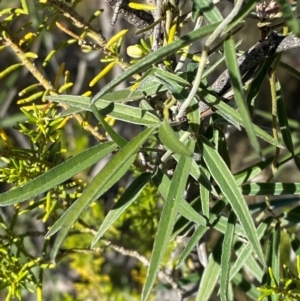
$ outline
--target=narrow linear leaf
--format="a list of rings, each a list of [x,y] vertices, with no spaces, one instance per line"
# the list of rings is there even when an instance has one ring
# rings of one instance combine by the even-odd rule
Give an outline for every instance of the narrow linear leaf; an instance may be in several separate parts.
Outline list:
[[[248,259],[252,254],[253,249],[251,245],[251,244],[248,243],[238,250],[236,253],[237,254],[236,259],[230,271],[230,280],[232,280],[236,275],[239,271],[241,269],[246,266],[246,263]],[[260,224],[257,230],[258,236],[260,240],[265,234],[265,233],[273,221],[274,218],[271,216],[269,216]],[[259,281],[261,281],[262,275],[261,268],[259,272],[258,272],[254,269],[252,275]]]
[[[255,286],[251,284],[244,278],[243,277],[241,273],[238,273],[233,279],[234,284],[250,298],[250,300],[254,300],[255,301],[259,300],[259,293],[256,286]]]
[[[242,118],[241,117],[239,113],[223,101],[211,94],[204,88],[204,90],[201,86],[202,89],[198,92],[199,97],[204,99],[207,103],[212,105],[213,107],[218,108],[216,112],[234,125],[234,126],[239,127],[239,125],[243,126]],[[280,148],[284,148],[281,144],[259,127],[258,126],[253,124],[254,130],[257,136],[261,138],[267,142],[275,146]]]
[[[283,140],[289,152],[293,153],[294,155],[294,149],[292,139],[291,132],[288,121],[285,105],[281,86],[279,81],[277,80],[275,85],[277,102],[278,108],[277,112],[278,115],[278,119]]]
[[[99,240],[103,235],[106,231],[129,206],[136,200],[145,186],[150,180],[153,174],[147,173],[143,173],[136,178],[129,186],[114,206],[109,212],[103,221],[94,239],[95,242]]]
[[[194,248],[198,243],[201,238],[206,232],[209,229],[208,224],[213,224],[218,218],[225,206],[225,203],[221,201],[222,202],[217,202],[213,208],[212,209],[209,215],[209,223],[204,224],[204,225],[199,223],[200,225],[195,231],[189,240],[186,246],[182,252],[177,263],[177,267],[179,267]],[[181,213],[182,213],[181,209],[183,209],[181,207],[180,212]]]
[[[235,99],[240,115],[243,121],[243,126],[244,126],[248,136],[251,144],[257,153],[261,154],[261,149],[254,130],[248,109],[245,100],[246,100],[243,89],[243,86],[240,73],[236,55],[235,50],[235,44],[232,36],[229,36],[224,42],[225,58],[226,62],[229,72],[231,84],[233,88],[234,92]]]
[[[192,43],[197,40],[200,39],[213,32],[219,23],[215,23],[217,24],[208,25],[191,32],[177,40],[163,47],[156,51],[151,53],[146,57],[128,69],[115,79],[111,81],[91,99],[91,104],[92,104],[99,100],[101,96],[105,94],[112,89],[125,80],[129,78],[133,75],[149,68],[151,65],[156,63],[169,56],[177,51],[181,48]]]
[[[248,181],[249,181],[256,176],[270,164],[273,162],[274,156],[272,156],[263,161],[257,162],[251,166],[244,169],[235,174],[234,177],[237,184],[239,186]]]
[[[247,100],[248,106],[250,113],[251,116],[253,116],[253,111],[255,106],[255,102],[256,98],[261,90],[261,87],[263,83],[263,81],[267,73],[270,68],[276,57],[277,56],[273,56],[266,59],[264,64],[261,66],[259,66],[257,71],[254,72],[258,75],[256,75],[252,83],[251,84],[247,94]]]
[[[255,9],[257,2],[257,0],[250,0],[244,5],[238,14],[233,20],[227,27],[225,31],[225,32],[229,32],[230,31],[237,25],[241,22],[244,21],[247,16]]]
[[[223,237],[221,237],[218,241],[209,257],[208,262],[208,264],[204,271],[199,287],[198,292],[196,297],[196,301],[208,301],[212,293],[219,278],[219,276],[221,268],[220,264],[222,249],[222,245]]]
[[[188,225],[188,221],[192,221],[194,223],[201,225],[206,226],[207,223],[205,218],[198,213],[200,209],[199,202],[197,202],[198,198],[189,203],[183,199],[180,203],[179,209],[178,210],[180,215],[182,215],[176,222],[173,233],[171,239],[175,238],[180,230]],[[171,181],[166,174],[163,174],[161,170],[157,170],[152,180],[155,185],[157,186],[160,193],[165,200],[168,194]],[[224,202],[217,202],[217,204],[213,207],[212,212],[214,212],[215,208],[221,208],[216,215],[218,216],[224,207],[225,206]],[[176,160],[179,160],[179,156]],[[222,206],[219,205],[222,204]]]
[[[236,217],[233,211],[229,214],[228,220],[227,229],[224,237],[223,244],[221,259],[220,285],[220,293],[221,301],[227,301],[228,299],[229,277],[230,267],[232,248],[234,236],[236,220]]]
[[[204,226],[206,226],[207,222],[207,220],[196,211],[187,201],[183,199],[180,204],[179,211],[179,213],[187,219],[197,224]]]
[[[116,119],[135,124],[138,124],[148,126],[156,126],[160,123],[160,119],[155,115],[149,112],[136,107],[132,107],[128,105],[111,102],[112,101],[100,100],[96,105],[97,109],[99,109],[99,113],[103,116],[108,116],[112,117]],[[47,96],[46,99],[50,101],[64,103],[72,107],[78,108],[85,111],[92,111],[90,105],[90,98],[81,96],[65,95],[59,95],[57,96]]]
[[[4,193],[0,194],[0,206],[5,206],[20,203],[25,201],[47,191],[69,179],[76,174],[77,174],[95,163],[109,154],[116,149],[117,145],[113,142],[105,142],[105,143],[97,145],[88,149],[77,155],[68,159],[64,162],[54,167],[48,171],[32,180],[23,186],[14,189]]]
[[[228,218],[226,217],[221,216],[215,221],[214,228],[215,229],[220,232],[220,233],[225,234],[227,229]],[[245,239],[247,239],[247,236],[243,227],[238,223],[237,223],[235,227],[235,235],[237,235],[244,238]],[[225,199],[224,197],[223,200]],[[227,201],[226,203],[228,203]]]
[[[172,179],[170,185],[168,194],[163,208],[156,235],[153,247],[152,254],[145,283],[142,294],[142,301],[147,300],[153,286],[155,280],[162,260],[168,245],[178,211],[179,206],[182,199],[186,184],[189,174],[189,170],[191,165],[192,157],[182,156],[179,161],[177,165]],[[188,141],[188,148],[192,151],[195,145],[194,141]]]
[[[176,82],[182,86],[190,87],[191,85],[188,81],[183,78],[182,75],[178,75],[161,69],[156,67],[153,67],[152,70],[154,71],[154,75],[159,76],[162,78],[169,79]]]
[[[298,256],[300,255],[300,241],[295,234],[296,233],[290,233],[290,236],[291,246],[295,254]]]
[[[209,211],[210,193],[210,189],[207,189],[207,186],[203,185],[200,185],[200,190],[201,204],[203,215],[207,217],[209,215]],[[201,161],[200,163],[202,168],[201,169],[202,173],[206,176],[205,177],[209,179],[210,175],[210,173],[205,164],[205,162]]]
[[[269,274],[268,269],[266,269],[265,274],[266,280],[266,284],[270,286],[279,285],[280,275],[280,231],[281,233],[280,225],[281,224],[277,223],[271,234],[271,235],[266,253],[266,259],[267,267],[272,269],[272,271],[274,278],[272,279]],[[274,295],[274,299],[272,296],[273,301],[277,300]],[[264,283],[264,279],[262,282]]]
[[[203,14],[210,24],[211,23],[221,22],[223,19],[222,15],[218,9],[215,5],[211,0],[193,0],[193,19],[195,20],[198,16],[199,14]]]
[[[289,1],[287,0],[278,0],[279,3],[281,7],[281,11],[283,14],[285,20],[290,29],[298,36],[300,36],[300,26],[298,21],[291,8],[291,5]]]
[[[280,183],[256,183],[246,184],[242,186],[241,187],[241,191],[243,195],[284,195],[291,194],[293,195],[300,194],[300,183],[284,183],[278,182]]]
[[[179,141],[169,123],[165,118],[162,124],[159,129],[159,137],[161,141],[164,145],[165,146],[173,152],[180,155],[188,156],[192,157],[192,152],[181,142]]]
[[[199,242],[206,232],[208,231],[209,227],[200,225],[201,226],[196,227],[195,231],[194,232],[190,238],[187,244],[181,254],[178,260],[176,268],[178,268],[190,254],[195,247],[199,244]]]
[[[167,88],[167,89],[174,97],[178,102],[183,103],[184,101],[188,96],[189,92],[183,86],[179,84],[175,81],[171,79],[163,77],[160,75],[155,75],[157,76],[157,80],[164,86]]]
[[[290,74],[294,76],[299,80],[300,80],[300,72],[291,66],[281,61],[280,60],[279,67],[280,67],[286,70],[286,71],[290,72]]]
[[[92,111],[97,119],[104,128],[105,129],[107,133],[111,138],[118,146],[122,147],[126,145],[128,141],[125,139],[123,137],[113,130],[113,128],[105,121],[104,117],[100,114],[95,105],[92,105],[91,107]]]
[[[230,279],[231,281],[238,272],[245,264],[245,263],[250,255],[251,256],[253,248],[252,248],[251,244],[247,243],[249,244],[244,245],[241,249],[237,251],[237,258],[231,269],[230,274]],[[260,240],[265,234],[267,230],[273,221],[275,219],[271,216],[270,216],[263,220],[263,221],[259,226],[257,230],[258,236]],[[262,279],[258,279],[259,281]]]
[[[59,249],[68,232],[85,208],[92,202],[99,197],[125,174],[135,158],[135,154],[141,146],[149,137],[153,132],[155,128],[149,128],[141,133],[123,147],[107,164],[95,177],[82,194],[72,205],[49,230],[46,236],[49,237],[61,229],[55,241],[51,254],[51,260],[54,261]]]
[[[236,184],[233,176],[225,163],[214,148],[210,144],[208,140],[204,137],[201,137],[199,145],[205,162],[211,174],[215,180],[223,194],[228,200],[240,222],[245,231],[245,233],[249,241],[252,245],[254,250],[257,254],[261,262],[264,263],[264,258],[260,244],[257,235],[253,220],[251,216],[247,205],[239,189]]]

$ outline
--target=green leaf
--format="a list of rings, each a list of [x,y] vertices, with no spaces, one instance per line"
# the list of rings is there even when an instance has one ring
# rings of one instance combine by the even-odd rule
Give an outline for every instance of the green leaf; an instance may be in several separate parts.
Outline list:
[[[252,254],[253,250],[252,246],[248,243],[241,248],[236,252],[236,259],[230,271],[230,280],[231,280],[235,277],[239,270],[243,268],[248,259]],[[274,219],[273,217],[269,216],[260,224],[257,230],[258,236],[260,240],[265,234]],[[253,269],[253,273],[251,269],[251,271],[255,278],[259,281],[261,281],[262,274],[260,268],[260,271]]]
[[[263,161],[257,162],[251,166],[244,169],[235,174],[234,177],[237,185],[239,186],[248,181],[249,181],[256,176],[270,164],[273,162],[274,156],[272,156]]]
[[[257,0],[250,0],[244,5],[238,14],[233,20],[227,27],[224,32],[226,33],[229,32],[237,25],[241,22],[243,22],[248,15],[255,9],[257,2]]]
[[[246,184],[242,186],[241,187],[241,191],[243,195],[285,195],[289,194],[293,195],[300,194],[300,183],[284,183],[278,182],[280,183],[256,183]]]
[[[235,276],[233,279],[234,284],[242,291],[251,299],[249,300],[255,300],[253,301],[259,300],[259,293],[257,289],[257,287],[252,284],[249,283],[248,279],[243,278],[242,274],[240,273],[236,275]]]
[[[185,35],[171,43],[150,54],[128,69],[119,76],[111,81],[91,99],[91,105],[97,101],[105,94],[121,83],[125,80],[129,78],[133,75],[145,70],[151,66],[151,65],[159,62],[177,51],[181,48],[194,42],[200,39],[213,32],[219,24],[217,22],[216,24],[208,25],[200,28]]]
[[[291,66],[281,61],[280,60],[279,67],[280,67],[286,70],[287,71],[297,79],[300,80],[300,72]]]
[[[221,261],[220,285],[220,295],[221,301],[227,301],[228,299],[229,276],[231,258],[232,248],[234,236],[236,220],[236,217],[233,211],[229,214],[228,220],[227,229],[224,237],[222,250]]]
[[[192,152],[181,142],[179,141],[169,123],[165,118],[162,124],[159,129],[159,137],[164,146],[171,150],[174,153],[186,156],[192,156]]]
[[[195,300],[198,301],[207,301],[209,300],[212,293],[218,280],[221,268],[220,264],[222,249],[222,243],[223,237],[221,237],[218,241],[209,257],[208,264],[204,270],[200,283],[197,295]]]
[[[107,133],[111,138],[118,146],[122,147],[126,145],[128,141],[121,136],[116,132],[113,129],[105,120],[105,118],[100,114],[95,105],[92,105],[91,108],[95,116],[102,126],[103,126]]]
[[[179,209],[178,209],[180,214],[188,220],[201,225],[206,226],[207,223],[205,218],[199,214],[197,209],[197,203],[196,205],[194,200],[190,203],[189,203],[183,199],[180,203]],[[161,170],[157,170],[152,180],[154,184],[158,187],[159,192],[162,196],[165,200],[166,199],[169,191],[170,184],[170,180],[166,174],[163,174]],[[176,225],[182,221],[183,217],[181,220],[180,217],[176,223]],[[176,236],[176,231],[172,234],[172,238]],[[226,206],[222,202],[223,206],[221,210]],[[185,221],[183,227],[187,225]],[[216,203],[220,205],[220,202]],[[178,160],[178,162],[180,158],[179,156]],[[180,226],[177,227],[181,228]]]
[[[216,203],[209,214],[209,222],[204,224],[198,223],[196,224],[200,224],[200,225],[193,234],[189,240],[186,246],[182,252],[177,263],[177,267],[179,267],[194,248],[199,242],[199,241],[209,228],[208,224],[214,224],[217,219],[224,208],[226,204],[222,201]],[[180,208],[180,212],[182,215],[182,208]]]
[[[129,206],[136,200],[147,183],[150,181],[152,174],[148,173],[142,173],[131,183],[114,206],[109,212],[103,221],[93,241],[93,245],[101,238],[106,231]]]
[[[175,81],[169,78],[163,77],[161,75],[157,75],[157,80],[159,80],[160,81],[162,85],[164,85],[167,89],[174,97],[178,102],[183,103],[184,101],[188,96],[189,92],[183,86],[179,84]]]
[[[277,108],[278,119],[283,140],[289,152],[293,153],[294,155],[294,149],[292,139],[291,132],[288,121],[285,105],[283,97],[282,90],[280,83],[277,79],[276,81],[275,87],[276,91],[276,94],[278,109]]]
[[[207,217],[209,214],[210,193],[210,189],[207,189],[207,186],[203,185],[200,185],[200,190],[201,204],[203,215]],[[205,162],[202,159],[200,163],[202,168],[201,167],[202,172],[205,176],[205,177],[209,179],[210,175],[209,171],[206,166]]]
[[[198,93],[199,97],[205,99],[206,102],[216,108],[218,108],[216,112],[234,125],[238,124],[243,126],[243,122],[241,117],[240,114],[223,101],[222,101],[218,98],[209,92],[204,86],[204,88],[200,87],[203,89],[197,91],[199,92]],[[259,127],[258,126],[253,124],[254,130],[257,136],[261,138],[267,142],[277,147],[282,148],[283,148],[283,146],[271,136],[264,131]]]
[[[280,223],[277,223],[275,227],[271,233],[271,236],[268,242],[266,253],[266,259],[267,267],[272,269],[273,274],[274,278],[272,280],[270,276],[268,269],[265,270],[265,274],[264,276],[266,280],[265,282],[263,279],[262,284],[266,284],[269,286],[275,286],[279,287],[280,273],[280,234],[281,230]],[[272,300],[275,301],[278,299],[273,296],[272,295]]]
[[[210,0],[193,0],[193,6],[192,10],[193,14],[193,20],[194,20],[199,16],[197,15],[203,14],[208,21],[210,23],[214,23],[223,21],[223,18],[220,12],[213,2]]]
[[[204,160],[211,174],[215,180],[223,194],[227,199],[239,220],[242,226],[249,241],[252,245],[255,252],[257,253],[258,257],[263,264],[264,258],[260,244],[257,235],[253,220],[251,216],[247,205],[241,193],[241,192],[237,186],[233,176],[224,162],[215,149],[211,146],[209,142],[205,137],[201,137],[199,145]]]
[[[281,11],[283,14],[283,16],[289,28],[298,36],[300,36],[300,29],[299,22],[293,12],[291,6],[290,1],[286,0],[278,0],[278,4],[279,3],[281,7]]]
[[[276,57],[277,56],[273,56],[266,59],[264,64],[261,64],[255,72],[256,75],[250,86],[250,89],[248,90],[247,101],[250,112],[250,115],[253,116],[253,112],[255,105],[256,98],[261,90],[262,85],[265,77],[267,73],[274,61]]]
[[[109,116],[114,118],[120,120],[134,124],[138,124],[148,126],[156,126],[160,123],[160,119],[155,115],[147,111],[134,107],[129,106],[124,104],[114,103],[110,101],[102,100],[96,104],[97,109],[99,109],[99,113],[103,116]],[[75,107],[85,111],[92,111],[90,105],[90,98],[81,96],[61,95],[56,96],[46,96],[47,100],[55,102],[59,102],[64,103],[72,107]]]
[[[236,55],[235,50],[235,44],[232,36],[231,36],[224,40],[224,46],[226,63],[229,72],[231,84],[233,88],[234,92],[235,99],[240,115],[243,121],[243,126],[244,126],[248,136],[251,144],[256,152],[258,152],[262,158],[260,146],[255,133],[250,116],[245,100],[246,100],[243,89],[243,86],[240,73]]]
[[[58,250],[70,229],[79,217],[83,210],[89,206],[94,201],[98,198],[113,185],[126,173],[133,162],[134,162],[136,153],[141,146],[149,137],[155,129],[153,127],[145,130],[125,145],[107,164],[94,178],[81,195],[79,199],[77,199],[51,228],[46,235],[48,237],[52,235],[61,229],[54,244],[51,254],[52,262],[55,258]]]
[[[197,224],[204,226],[206,226],[207,222],[205,218],[198,213],[187,201],[183,199],[180,204],[179,211],[179,213],[187,219]]]
[[[190,166],[191,166],[192,158],[186,156],[182,156],[179,161],[177,165],[172,179],[169,187],[169,191],[163,208],[156,235],[153,247],[152,254],[145,284],[143,289],[142,296],[142,301],[147,299],[150,293],[157,275],[159,268],[168,245],[177,214],[180,203],[183,197],[184,192],[188,178]],[[188,144],[188,149],[193,150],[194,148],[194,141],[190,141]]]
[[[105,142],[105,143],[97,145],[88,149],[77,155],[68,159],[64,162],[56,166],[22,186],[1,194],[0,195],[0,206],[3,206],[15,204],[25,201],[47,191],[56,186],[64,182],[85,169],[94,164],[98,161],[106,156],[116,149],[117,145],[113,142]]]
[[[192,85],[180,75],[169,72],[156,67],[153,67],[152,69],[155,75],[159,77],[164,78],[167,80],[169,79],[176,82],[177,83],[182,86],[189,87]]]
[[[296,233],[291,233],[289,234],[290,236],[291,246],[295,254],[298,256],[300,255],[300,241],[295,234]]]

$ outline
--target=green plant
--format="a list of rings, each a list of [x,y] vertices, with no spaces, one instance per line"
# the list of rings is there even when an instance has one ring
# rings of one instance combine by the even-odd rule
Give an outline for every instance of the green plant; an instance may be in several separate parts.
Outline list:
[[[300,30],[295,4],[284,0],[268,4],[238,0],[227,17],[223,17],[217,4],[207,0],[195,1],[147,1],[147,5],[111,0],[105,1],[114,9],[113,24],[121,16],[136,26],[142,36],[138,42],[130,42],[127,29],[123,29],[108,39],[98,30],[96,20],[104,17],[102,8],[85,17],[79,15],[84,1],[24,0],[11,2],[16,8],[0,6],[1,51],[7,58],[0,76],[4,86],[0,101],[2,110],[8,107],[6,93],[18,90],[13,99],[17,99],[22,114],[7,115],[0,121],[1,153],[0,181],[14,186],[0,195],[0,206],[12,206],[1,210],[0,241],[1,262],[0,287],[7,290],[6,299],[23,298],[30,291],[36,293],[38,300],[49,298],[43,291],[43,277],[65,264],[77,274],[78,280],[70,294],[62,293],[58,298],[70,299],[74,293],[77,300],[96,300],[100,297],[105,300],[147,299],[154,296],[154,292],[176,290],[181,297],[191,298],[196,290],[196,300],[209,300],[212,295],[219,295],[222,300],[232,300],[239,294],[255,300],[259,298],[258,286],[262,293],[260,300],[278,292],[279,286],[270,284],[280,277],[282,261],[291,262],[281,247],[280,239],[286,234],[289,246],[298,256],[300,243],[293,231],[299,221],[299,198],[288,199],[282,195],[299,195],[300,183],[277,180],[279,170],[288,170],[292,161],[296,172],[300,168],[298,122],[287,118],[282,88],[276,74],[277,68],[283,68],[299,79],[299,71],[281,60],[281,52],[300,47]],[[252,148],[246,155],[253,161],[233,172],[231,167],[235,154],[228,146],[227,132],[228,126],[246,130],[245,140]],[[246,52],[241,52],[233,37],[239,34],[249,17],[258,19],[260,36],[256,38],[257,43]],[[101,54],[101,69],[95,68],[83,78],[79,78],[79,63],[68,59],[76,48],[87,61],[90,53]],[[263,80],[269,74],[271,101],[271,114],[256,110],[256,100]],[[108,259],[111,253],[132,258],[135,266],[121,271]],[[125,139],[115,126],[120,120],[139,130],[137,134]],[[209,76],[225,60],[226,68],[213,84],[209,85]],[[192,54],[190,47],[207,36],[201,55]],[[111,155],[102,169],[92,176],[88,173],[97,162]],[[244,196],[264,196],[265,202],[248,205]],[[261,127],[254,122],[254,116],[262,116],[272,127]],[[224,51],[214,63],[207,60],[220,48]],[[119,66],[125,71],[113,79],[111,74]],[[286,284],[298,278],[291,273],[286,273]],[[24,78],[24,71],[30,74],[25,83],[18,83],[18,77]],[[34,226],[34,216],[42,230],[27,230]],[[267,174],[262,182],[254,178],[263,172]],[[234,97],[237,109],[227,104]],[[123,53],[127,42],[127,53],[133,60],[128,59]],[[195,249],[199,251],[197,261],[192,257]],[[98,87],[104,80],[108,83],[97,92]],[[182,34],[182,27],[189,29],[187,34]],[[125,87],[113,90],[125,81]],[[273,28],[279,28],[281,34],[275,32]],[[10,129],[13,124],[18,134]],[[282,196],[271,201],[271,196]],[[25,135],[27,143],[20,142]],[[285,292],[284,297],[295,296]],[[115,194],[113,201],[108,192]],[[77,92],[72,94],[73,84]]]

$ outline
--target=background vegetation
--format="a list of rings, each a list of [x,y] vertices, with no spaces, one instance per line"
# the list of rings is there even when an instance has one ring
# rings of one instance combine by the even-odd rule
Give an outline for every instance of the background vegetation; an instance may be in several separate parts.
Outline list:
[[[300,30],[298,18],[297,2],[282,0],[265,4],[253,0],[221,1],[139,1],[142,6],[128,1],[100,1],[17,0],[0,2],[1,55],[0,72],[0,190],[0,300],[182,300],[299,300],[300,248],[298,225],[300,216],[299,147],[299,43]],[[268,43],[267,36],[276,29],[285,46],[283,54],[276,45],[245,75],[238,67],[237,57],[245,57],[244,52],[257,42]],[[226,94],[217,91],[218,75],[228,69],[227,77],[231,84]],[[211,116],[203,119],[198,103],[203,101],[213,110]],[[237,104],[227,103],[232,93]]]

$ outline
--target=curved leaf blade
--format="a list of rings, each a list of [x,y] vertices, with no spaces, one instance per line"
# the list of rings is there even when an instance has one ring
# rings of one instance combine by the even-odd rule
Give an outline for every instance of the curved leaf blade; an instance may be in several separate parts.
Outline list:
[[[235,44],[232,36],[229,36],[224,42],[225,58],[226,62],[229,72],[231,84],[234,90],[235,100],[241,117],[243,121],[243,126],[244,126],[248,136],[251,144],[257,153],[261,154],[260,146],[256,136],[254,130],[248,109],[246,106],[246,99],[244,94],[242,81],[235,51]]]
[[[45,173],[37,177],[21,187],[16,188],[7,192],[0,194],[0,206],[5,206],[23,202],[42,193],[43,193],[69,179],[76,174],[77,174],[95,163],[109,154],[116,149],[117,145],[113,142],[105,142],[105,143],[97,145],[88,149],[77,155],[68,159],[64,162],[54,167]]]
[[[152,126],[156,126],[160,123],[160,119],[155,115],[148,111],[138,108],[123,104],[111,102],[111,101],[102,100],[99,102],[97,102],[96,106],[102,116],[110,116],[118,120],[131,123],[136,124],[144,125],[149,127]],[[90,98],[81,96],[65,95],[59,95],[57,96],[46,96],[47,100],[55,102],[59,102],[64,103],[70,106],[86,111],[92,111],[90,104]]]
[[[65,238],[70,229],[83,211],[89,204],[99,197],[125,174],[130,166],[134,161],[136,153],[140,147],[149,137],[153,132],[155,128],[149,128],[142,132],[131,141],[126,144],[107,164],[95,177],[75,203],[72,204],[68,209],[51,228],[45,237],[48,237],[60,230],[52,250],[51,253],[51,259],[54,261],[60,246]]]
[[[222,247],[222,243],[223,237],[221,237],[218,241],[212,252],[209,257],[208,264],[204,271],[199,287],[198,292],[196,297],[196,301],[208,301],[218,280],[221,268],[220,264],[220,260]]]
[[[222,192],[227,199],[235,213],[245,231],[245,233],[249,241],[252,245],[254,250],[257,254],[261,262],[264,263],[264,258],[255,227],[253,220],[251,216],[247,205],[242,195],[240,190],[237,186],[233,176],[225,163],[219,155],[217,151],[211,146],[209,142],[205,137],[201,137],[199,145],[205,162],[211,174],[215,180],[219,187]]]
[[[173,131],[169,123],[165,118],[162,124],[159,129],[159,137],[162,143],[169,149],[174,153],[186,156],[192,156],[192,152],[181,142],[178,140]]]
[[[93,241],[93,245],[100,239],[107,230],[117,219],[132,203],[136,200],[143,189],[147,183],[148,183],[152,176],[152,174],[148,173],[143,173],[136,178],[129,186],[114,206],[109,212],[106,216],[97,232]]]
[[[185,156],[181,156],[177,165],[171,182],[169,188],[168,194],[164,205],[159,223],[157,232],[154,243],[153,248],[150,264],[147,274],[146,282],[143,289],[142,296],[142,301],[145,301],[148,297],[150,293],[157,275],[160,265],[164,255],[171,236],[172,231],[178,211],[179,206],[183,196],[186,184],[189,174],[192,158]],[[192,151],[195,145],[194,141],[190,141],[188,144],[189,149]]]
[[[223,242],[223,246],[222,250],[223,250],[221,257],[221,262],[220,283],[220,293],[221,301],[227,301],[228,299],[229,276],[232,248],[234,236],[236,220],[236,217],[233,211],[232,211],[229,216],[228,220],[227,227]]]
[[[294,154],[294,149],[290,127],[288,121],[287,114],[286,110],[281,86],[279,80],[276,80],[276,84],[275,85],[277,102],[278,110],[277,108],[278,121],[280,126],[281,134],[282,132],[282,137],[288,151]]]

